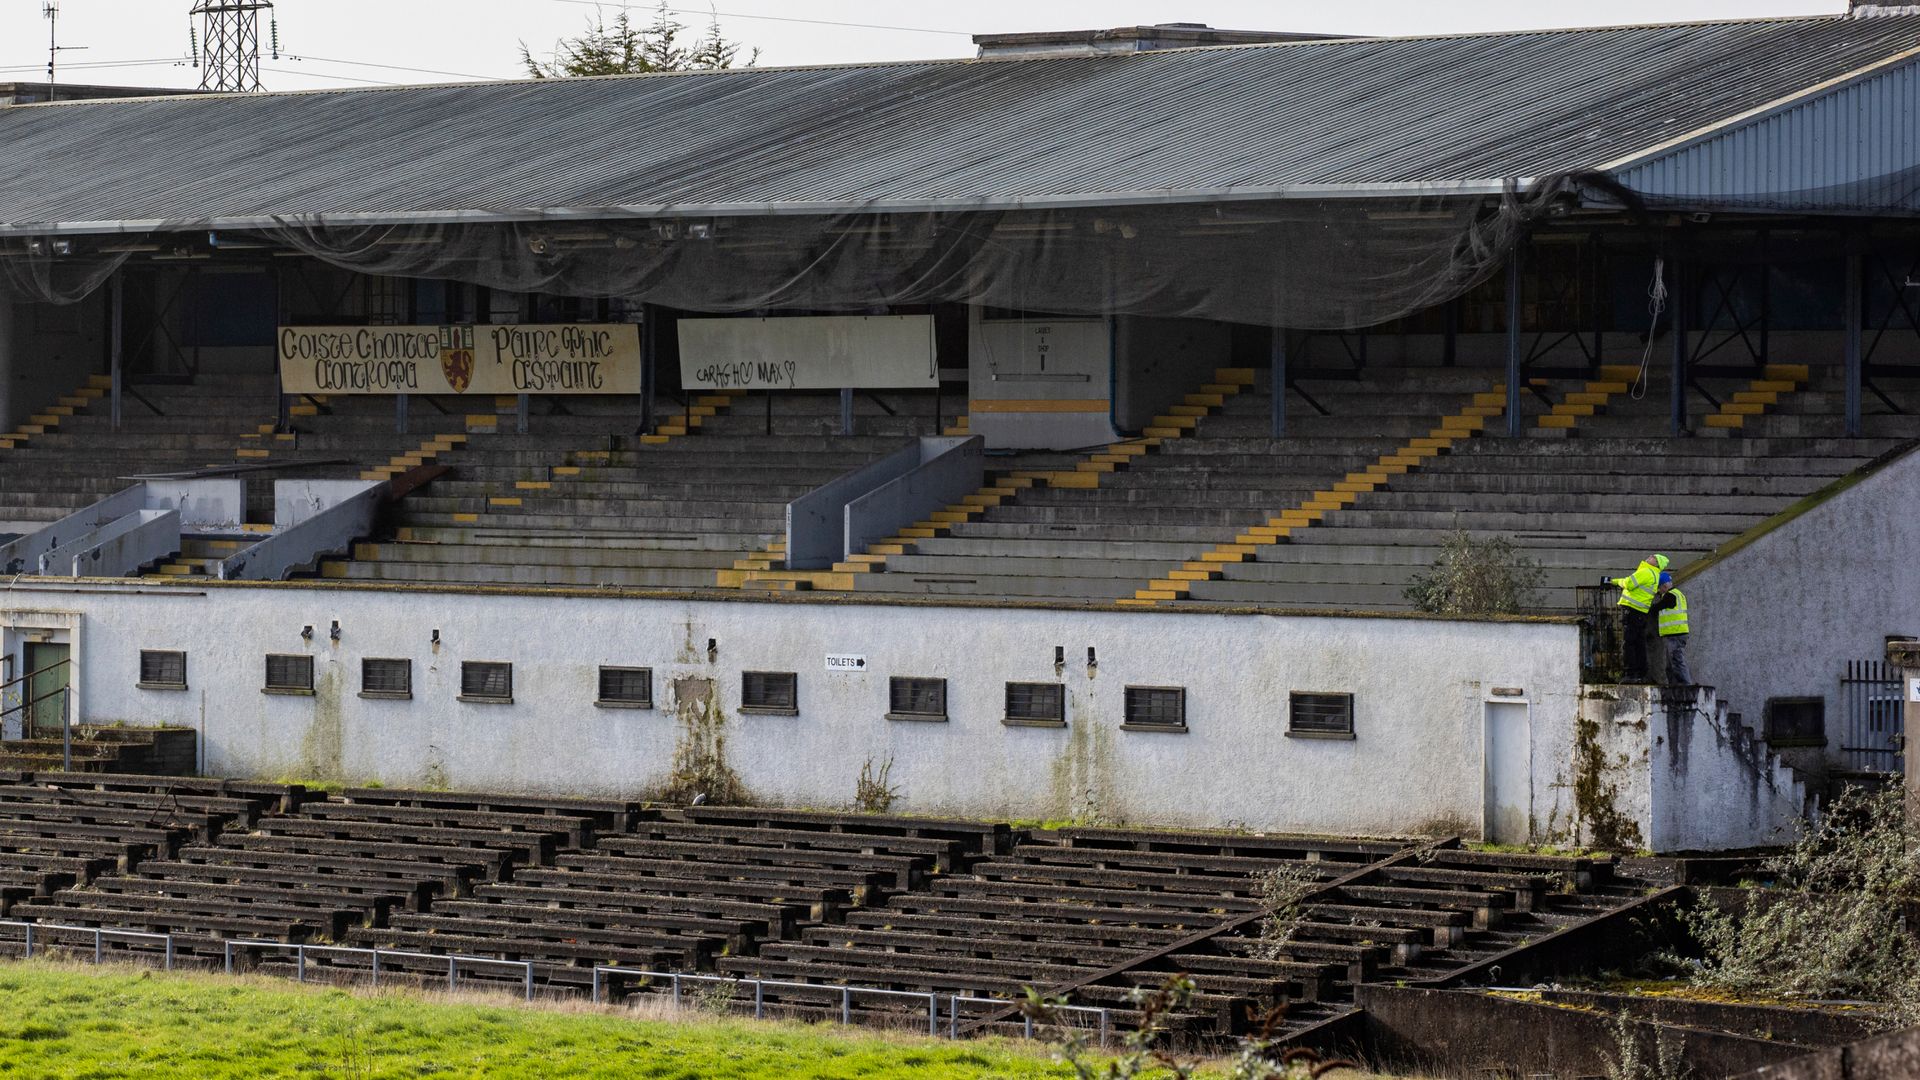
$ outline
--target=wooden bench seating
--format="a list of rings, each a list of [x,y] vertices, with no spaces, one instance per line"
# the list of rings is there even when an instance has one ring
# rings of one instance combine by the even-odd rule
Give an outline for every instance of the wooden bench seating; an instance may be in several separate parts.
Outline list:
[[[512,862],[513,852],[505,849],[447,845],[401,843],[319,837],[296,834],[248,834],[240,837],[227,836],[212,850],[304,854],[317,869],[324,864],[345,867],[362,860],[410,863],[421,866],[429,864],[470,868],[487,879],[498,879]]]
[[[1139,906],[1218,913],[1221,921],[1233,915],[1259,910],[1259,901],[1246,896],[1223,893],[1192,893],[1170,890],[1154,892],[1129,888],[1103,888],[1014,880],[985,880],[956,877],[932,879],[928,891],[941,895],[1033,900],[1052,903],[1069,902],[1097,906],[1135,907]]]
[[[1498,925],[1503,912],[1513,906],[1512,894],[1429,888],[1414,888],[1389,886],[1349,885],[1341,887],[1340,894],[1344,899],[1372,904],[1427,907],[1466,913],[1471,917],[1473,928],[1484,930]]]
[[[773,829],[813,829],[851,833],[959,840],[965,843],[969,852],[985,855],[1002,853],[1010,848],[1012,832],[1007,824],[953,819],[882,817],[864,814],[799,811],[746,807],[710,807],[702,806],[675,811],[674,815],[694,822],[739,825]]]
[[[632,878],[635,888],[655,888],[652,884],[638,879],[659,877],[688,881],[744,881],[797,887],[841,890],[855,903],[865,903],[880,892],[892,878],[889,874],[813,867],[794,867],[746,862],[722,862],[717,860],[663,859],[600,855],[570,855],[560,857],[560,865],[598,872],[618,874]]]
[[[1273,860],[1322,860],[1349,863],[1355,868],[1388,857],[1407,845],[1390,841],[1369,841],[1316,837],[1274,836],[1220,832],[1154,830],[1146,833],[1139,830],[1077,825],[1036,835],[1036,839],[1050,837],[1055,844],[1068,847],[1214,855]]]
[[[310,910],[329,920],[327,926],[344,917],[356,918],[362,925],[380,925],[390,910],[404,909],[409,898],[403,895],[357,893],[301,887],[295,888],[149,877],[114,876],[97,879],[90,888],[101,896],[134,895],[150,898],[149,903],[160,904],[169,898],[291,910]]]
[[[222,884],[239,888],[287,891],[300,890],[351,900],[358,897],[386,901],[383,910],[396,907],[419,911],[440,892],[443,881],[302,870],[283,867],[257,867],[187,861],[163,862],[150,861],[139,866],[139,874],[142,878],[189,883]]]
[[[338,799],[344,803],[584,818],[592,822],[598,831],[627,832],[644,804],[630,800],[577,797],[428,791],[416,789],[348,788],[339,793]]]
[[[689,948],[692,938],[672,947],[652,948],[628,947],[560,941],[533,941],[523,937],[512,939],[438,931],[386,928],[352,930],[347,937],[350,944],[361,947],[398,949],[452,955],[468,955],[581,968],[616,964],[669,971],[693,971],[697,963],[698,949]]]
[[[439,827],[546,835],[555,838],[556,845],[575,847],[592,846],[593,820],[587,817],[378,804],[328,802],[307,802],[300,808],[300,816],[335,821],[360,821],[396,825]]]
[[[39,922],[87,926],[98,926],[157,933],[179,933],[217,939],[234,937],[296,942],[312,940],[321,936],[322,926],[295,916],[280,916],[265,911],[252,914],[240,913],[225,905],[221,910],[202,910],[186,905],[169,905],[163,908],[91,904],[84,901],[93,897],[79,897],[70,903],[32,902],[15,905],[14,916]]]
[[[797,848],[852,852],[872,855],[917,856],[929,860],[932,867],[941,872],[952,872],[969,851],[966,842],[954,839],[889,835],[884,833],[837,832],[820,829],[788,829],[708,824],[662,819],[643,818],[632,827],[635,836],[652,840],[777,848]]]
[[[630,916],[665,919],[697,919],[730,924],[753,939],[783,937],[812,915],[806,902],[770,903],[738,900],[702,895],[676,895],[636,891],[568,888],[564,878],[554,878],[551,883],[531,884],[479,885],[473,891],[473,899],[491,904],[513,905],[585,918]],[[438,901],[434,910],[448,910],[448,901]]]
[[[407,858],[357,857],[335,852],[319,860],[306,851],[267,850],[232,842],[209,846],[193,846],[181,849],[178,860],[164,865],[177,866],[188,863],[218,868],[225,873],[243,869],[264,874],[299,873],[328,880],[338,876],[348,880],[392,881],[395,889],[415,883],[431,886],[442,896],[466,895],[471,882],[482,874],[485,868],[471,863],[439,863]]]
[[[930,866],[930,860],[917,856],[877,854],[829,849],[665,841],[639,836],[607,837],[595,850],[653,860],[681,860],[735,864],[773,864],[797,869],[814,867],[883,876],[886,885],[903,890],[914,889]]]
[[[255,823],[253,835],[299,837],[379,844],[403,844],[418,848],[436,847],[453,850],[494,851],[502,853],[514,862],[545,866],[557,846],[553,834],[332,819],[302,816],[275,816],[264,818]]]
[[[1134,926],[1121,922],[1076,922],[1053,920],[914,914],[891,907],[854,909],[843,914],[843,925],[853,928],[987,936],[1006,941],[1056,941],[1082,943],[1098,947],[1132,948],[1137,951],[1177,941],[1193,932],[1185,927],[1169,929]]]
[[[622,911],[601,908],[557,907],[514,903],[494,898],[484,900],[444,901],[434,904],[432,915],[465,920],[480,920],[507,926],[535,924],[579,930],[610,929],[709,939],[722,943],[730,951],[741,951],[765,936],[765,922],[726,919],[694,914]]]

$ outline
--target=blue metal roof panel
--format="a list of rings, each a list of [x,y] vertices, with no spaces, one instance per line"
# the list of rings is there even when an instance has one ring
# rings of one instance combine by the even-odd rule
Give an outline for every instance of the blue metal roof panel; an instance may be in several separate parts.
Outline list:
[[[523,217],[631,212],[750,212],[983,207],[1274,194],[1300,189],[1469,184],[1599,166],[1920,45],[1920,17],[1788,19],[1429,38],[1339,40],[1063,58],[1030,58],[450,85],[308,93],[82,102],[0,108],[0,229],[23,231],[66,222],[79,232],[155,221],[229,224],[280,215],[369,220],[423,220],[445,215]]]
[[[1623,184],[1654,199],[1707,208],[1873,213],[1920,212],[1920,57],[1914,57],[1861,77],[1813,93],[1657,153],[1616,171]]]

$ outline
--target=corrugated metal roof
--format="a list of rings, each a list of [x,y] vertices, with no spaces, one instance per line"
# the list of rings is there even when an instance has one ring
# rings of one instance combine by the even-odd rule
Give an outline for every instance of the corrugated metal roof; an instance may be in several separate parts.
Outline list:
[[[1920,56],[1794,99],[1727,126],[1709,131],[1619,167],[1616,175],[1623,184],[1649,197],[1704,208],[1761,209],[1813,212],[1920,212]]]
[[[1098,57],[962,61],[46,105],[0,108],[0,229],[42,231],[59,222],[78,232],[165,222],[235,225],[277,214],[344,220],[423,220],[438,216],[548,216],[1082,205],[1142,199],[1186,200],[1423,185],[1481,190],[1493,180],[1599,166],[1920,45],[1920,17],[1793,19],[1426,38],[1366,39],[1161,51]]]

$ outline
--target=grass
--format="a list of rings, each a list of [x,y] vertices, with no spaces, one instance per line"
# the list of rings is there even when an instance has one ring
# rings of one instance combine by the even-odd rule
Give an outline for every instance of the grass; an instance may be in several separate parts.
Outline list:
[[[0,962],[0,1077],[42,1080],[305,1078],[500,1078],[504,1080],[774,1078],[1033,1078],[1070,1076],[1069,1070],[1048,1060],[1045,1049],[986,1039],[958,1043],[830,1025],[660,1016],[583,1005],[521,1006],[496,997],[439,995],[397,990],[362,992],[301,986],[273,978],[159,973],[139,969],[35,963]]]

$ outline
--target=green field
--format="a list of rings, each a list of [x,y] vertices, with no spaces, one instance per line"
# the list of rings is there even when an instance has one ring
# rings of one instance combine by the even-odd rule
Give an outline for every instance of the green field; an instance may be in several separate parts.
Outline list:
[[[358,992],[306,987],[267,977],[229,977],[41,963],[0,962],[0,1077],[40,1080],[116,1080],[125,1076],[217,1080],[248,1078],[525,1078],[529,1080],[625,1078],[903,1078],[1063,1077],[1071,1071],[1048,1060],[1044,1048],[990,1040],[958,1043],[821,1025],[692,1018],[652,1019],[584,1006],[547,1008],[401,991]]]

